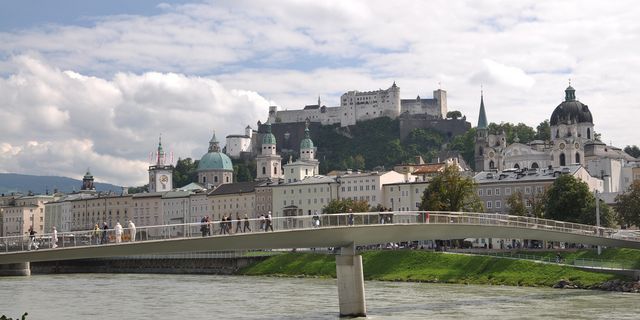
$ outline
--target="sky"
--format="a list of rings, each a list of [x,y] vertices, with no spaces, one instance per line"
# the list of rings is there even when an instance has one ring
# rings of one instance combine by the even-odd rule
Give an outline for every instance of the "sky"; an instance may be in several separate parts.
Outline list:
[[[270,104],[290,111],[316,102],[319,95],[326,106],[338,106],[340,94],[350,90],[367,91],[389,88],[395,80],[403,98],[431,98],[434,89],[447,90],[449,110],[459,110],[473,126],[477,125],[481,86],[489,122],[524,123],[534,128],[548,118],[562,100],[570,80],[579,100],[588,105],[593,115],[595,131],[602,134],[602,141],[618,146],[640,145],[640,135],[635,127],[640,116],[640,54],[640,7],[633,1],[447,1],[349,1],[337,0],[315,1],[292,0],[272,1],[185,1],[121,0],[99,1],[68,0],[48,1],[0,1],[0,172],[66,176],[80,179],[89,167],[96,180],[130,187],[146,184],[150,153],[157,148],[159,136],[174,162],[179,158],[199,159],[206,151],[213,131],[223,145],[228,134],[243,134],[245,126],[266,121]]]

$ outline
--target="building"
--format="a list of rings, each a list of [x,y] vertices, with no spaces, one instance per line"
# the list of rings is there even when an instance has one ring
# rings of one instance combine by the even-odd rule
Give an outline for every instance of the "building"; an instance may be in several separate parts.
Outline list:
[[[568,86],[565,91],[565,98],[553,111],[549,120],[551,137],[549,141],[534,140],[525,145],[517,140],[507,146],[505,133],[489,134],[484,102],[482,93],[475,146],[475,161],[476,171],[484,171],[493,170],[502,171],[512,168],[518,169],[525,168],[538,169],[551,167],[555,168],[576,165],[583,165],[592,176],[599,177],[605,180],[604,192],[610,193],[622,190],[625,184],[622,174],[622,168],[630,166],[635,159],[624,152],[619,148],[608,146],[598,140],[594,132],[593,118],[588,106],[577,100],[574,87]]]
[[[313,142],[310,137],[310,132],[308,126],[305,129],[305,135],[300,144],[300,157],[294,162],[289,162],[283,166],[284,176],[284,181],[288,183],[299,181],[305,179],[303,178],[314,176],[319,174],[319,161],[315,158],[316,152]]]
[[[0,207],[2,214],[2,218],[3,236],[18,236],[25,235],[32,226],[38,234],[50,232],[50,230],[46,230],[44,220],[45,215],[44,212],[45,204],[56,199],[50,195],[30,195],[28,196],[17,197],[7,205]]]
[[[249,217],[254,217],[256,188],[261,182],[257,181],[253,181],[249,182],[240,182],[222,185],[208,193],[208,197],[212,210],[211,218],[215,221],[220,221],[224,215],[225,216],[235,218],[242,218],[246,215]]]
[[[161,225],[165,223],[164,218],[164,213],[162,197],[164,193],[157,192],[153,193],[141,193],[132,195],[132,219],[137,227],[148,226]],[[139,230],[141,238],[148,237],[158,237],[162,235],[159,229],[151,229],[147,234],[146,230]]]
[[[174,166],[166,164],[166,155],[162,147],[161,138],[160,136],[156,156],[156,164],[149,167],[148,171],[149,173],[149,192],[165,192],[171,190],[173,187],[172,177],[173,167]]]
[[[362,201],[366,201],[370,206],[375,207],[379,205],[384,205],[384,194],[383,185],[394,183],[406,183],[412,181],[412,176],[399,173],[394,171],[380,172],[354,172],[348,171],[344,173],[340,173],[335,177],[339,185],[338,195],[340,199],[349,199]]]
[[[272,186],[272,196],[273,206],[272,215],[275,217],[284,217],[310,215],[316,212],[321,213],[324,207],[333,200],[338,199],[338,183],[335,177],[318,175],[304,178],[304,179],[289,183],[284,183]]]
[[[418,211],[421,203],[424,192],[428,186],[430,182],[423,180],[419,181],[413,182],[392,183],[383,185],[383,191],[384,199],[382,204],[384,208],[388,208],[394,211]],[[411,222],[410,220],[405,222]]]
[[[227,135],[226,140],[225,153],[232,159],[241,159],[244,154],[250,155],[252,154],[253,140],[253,129],[249,125],[245,129],[245,135]]]
[[[586,183],[591,191],[597,190],[602,193],[603,187],[603,181],[599,179],[592,177],[586,169],[580,165],[567,166],[554,168],[526,169],[509,169],[502,171],[484,171],[479,173],[474,176],[474,180],[476,184],[476,191],[478,196],[482,202],[486,212],[508,214],[510,211],[507,201],[512,194],[520,192],[523,195],[526,208],[531,211],[533,203],[538,200],[542,199],[544,193],[560,175],[567,174],[573,175],[577,179]]]
[[[256,161],[257,163],[256,168],[257,172],[256,177],[259,180],[269,179],[274,180],[281,179],[283,176],[281,161],[281,156],[276,153],[276,144],[277,144],[275,136],[271,133],[271,126],[270,122],[267,122],[266,127],[266,133],[263,135],[260,154],[257,157]]]
[[[208,152],[201,157],[197,168],[198,182],[208,189],[212,189],[222,184],[233,183],[233,166],[230,158],[220,150],[219,143],[214,132],[209,144]]]
[[[276,106],[270,106],[269,111],[269,122],[274,123],[291,123],[308,121],[313,122],[318,122],[324,125],[340,124],[342,127],[357,124],[355,122],[383,117],[396,118],[403,114],[421,114],[426,115],[433,119],[442,119],[446,117],[447,107],[446,91],[440,89],[433,91],[433,99],[421,99],[418,95],[417,99],[400,99],[400,89],[395,82],[388,89],[363,92],[352,90],[341,95],[339,107],[328,107],[321,104],[320,97],[316,105],[308,105],[300,110],[278,110]]]

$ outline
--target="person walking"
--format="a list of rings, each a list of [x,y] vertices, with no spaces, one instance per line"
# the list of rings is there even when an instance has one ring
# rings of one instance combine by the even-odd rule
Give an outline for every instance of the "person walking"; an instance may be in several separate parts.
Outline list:
[[[108,242],[108,233],[109,227],[107,223],[103,221],[102,236],[101,244],[107,244]]]
[[[37,251],[38,247],[38,246],[36,242],[35,241],[35,235],[36,233],[32,226],[31,226],[28,231],[29,235],[28,250],[29,251],[31,251],[32,245]]]
[[[136,227],[132,220],[129,220],[128,223],[127,227],[128,227],[130,238],[130,242],[135,242],[136,236]]]
[[[52,248],[57,248],[58,246],[57,244],[58,240],[57,231],[55,226],[53,226],[52,229]]]
[[[316,210],[312,218],[312,225],[314,228],[318,228],[320,225],[320,218],[318,214],[318,211]]]
[[[252,231],[250,227],[250,224],[249,219],[247,215],[248,214],[245,214],[244,219],[244,223],[243,232],[246,232],[246,230],[249,230],[250,233]]]
[[[219,234],[226,234],[226,215],[222,215],[224,216],[221,219],[220,226],[220,230]]]
[[[115,242],[117,243],[121,243],[122,238],[123,228],[119,222],[117,222],[115,228]]]
[[[354,215],[351,208],[348,211],[348,224],[349,226],[353,226],[354,222]]]
[[[264,214],[261,214],[259,218],[260,226],[260,231],[264,231],[265,229],[266,219]]]
[[[242,231],[242,222],[239,216],[239,214],[236,214],[236,228],[235,233],[238,233]]]
[[[271,229],[271,231],[274,231],[273,227],[272,223],[273,224],[272,220],[271,211],[269,211],[265,219],[266,220],[266,224],[265,231],[269,231],[267,230]]]
[[[97,245],[100,244],[100,228],[98,224],[96,223],[94,226],[93,232],[93,236],[95,240],[95,244]]]
[[[205,237],[207,233],[207,220],[205,216],[204,215],[201,219],[201,223],[200,230],[203,238],[204,237]]]

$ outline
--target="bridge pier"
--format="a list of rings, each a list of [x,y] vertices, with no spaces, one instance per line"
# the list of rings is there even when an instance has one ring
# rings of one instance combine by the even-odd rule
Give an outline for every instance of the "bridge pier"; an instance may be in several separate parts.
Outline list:
[[[340,317],[366,317],[366,309],[364,289],[364,283],[362,261],[362,257],[355,254],[355,246],[353,243],[346,247],[342,247],[340,255],[336,255],[336,270],[338,290]]]
[[[23,262],[25,263],[4,264],[0,265],[0,276],[29,276],[31,275],[30,266],[30,262]]]

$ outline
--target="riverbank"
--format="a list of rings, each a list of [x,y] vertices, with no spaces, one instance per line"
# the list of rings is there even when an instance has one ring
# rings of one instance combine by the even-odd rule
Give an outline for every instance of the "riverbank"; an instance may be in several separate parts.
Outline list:
[[[530,261],[497,258],[495,257],[459,255],[425,251],[407,250],[391,250],[387,251],[370,251],[362,253],[363,259],[364,279],[369,280],[419,282],[496,285],[573,288],[636,292],[640,291],[640,283],[624,276],[579,270],[568,266],[538,263]],[[271,257],[241,269],[238,274],[249,275],[284,276],[297,277],[302,276],[336,278],[335,258],[331,255],[308,253],[288,253]]]

